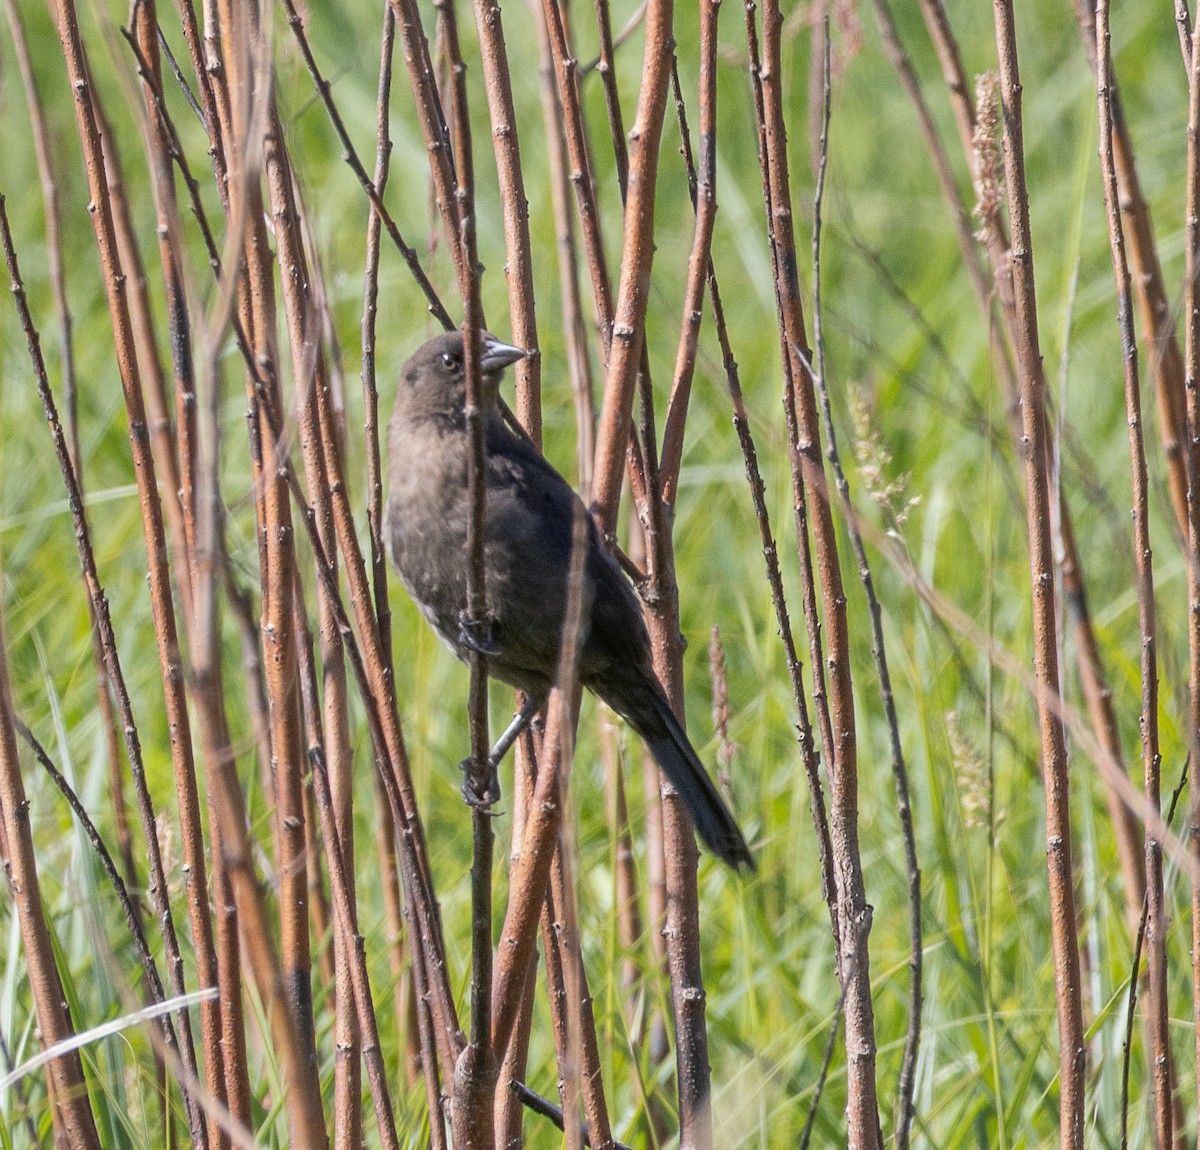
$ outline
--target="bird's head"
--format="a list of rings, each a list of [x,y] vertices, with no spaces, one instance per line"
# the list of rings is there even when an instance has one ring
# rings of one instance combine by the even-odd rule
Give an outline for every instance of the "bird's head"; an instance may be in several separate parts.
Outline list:
[[[451,331],[437,336],[424,343],[409,359],[402,371],[397,396],[397,404],[411,415],[453,415],[464,410],[466,390],[463,335],[461,331]],[[503,342],[486,331],[480,336],[480,365],[483,405],[487,408],[496,404],[502,375],[505,368],[526,356],[524,349]]]

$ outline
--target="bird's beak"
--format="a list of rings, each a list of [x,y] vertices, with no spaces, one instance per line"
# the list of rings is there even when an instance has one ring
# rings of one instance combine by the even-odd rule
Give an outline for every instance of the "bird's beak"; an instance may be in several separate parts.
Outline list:
[[[486,374],[500,371],[512,364],[526,357],[527,353],[523,348],[501,342],[491,335],[485,335],[482,341],[480,367],[482,372]]]

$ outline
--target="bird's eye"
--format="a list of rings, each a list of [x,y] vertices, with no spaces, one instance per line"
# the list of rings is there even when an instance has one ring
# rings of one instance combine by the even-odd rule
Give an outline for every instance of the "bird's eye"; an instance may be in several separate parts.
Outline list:
[[[457,366],[458,362],[458,357],[448,352],[442,354],[440,358],[442,366],[448,370]]]

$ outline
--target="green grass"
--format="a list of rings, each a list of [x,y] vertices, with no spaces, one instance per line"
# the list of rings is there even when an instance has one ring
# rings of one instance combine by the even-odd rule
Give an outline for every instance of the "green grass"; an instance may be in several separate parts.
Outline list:
[[[924,891],[926,1001],[913,1144],[941,1149],[1050,1146],[1057,1140],[1057,1049],[1035,712],[1028,693],[963,640],[951,641],[895,570],[872,551],[910,776]],[[912,115],[864,10],[865,42],[835,81],[823,284],[831,396],[856,504],[870,507],[852,463],[847,385],[862,387],[899,473],[921,499],[903,530],[916,567],[1024,661],[1031,656],[1029,578],[1019,483],[985,335]],[[729,672],[737,811],[760,860],[757,876],[738,879],[704,857],[700,879],[717,1146],[733,1149],[793,1146],[808,1114],[838,993],[788,683],[711,324],[706,315],[675,526],[690,731],[707,762],[716,756],[705,648],[711,625],[721,626]],[[1068,5],[1017,4],[1042,352],[1069,427],[1063,469],[1128,760],[1138,770],[1138,643],[1129,521],[1129,476],[1114,298],[1099,177],[1092,82]],[[113,832],[85,606],[70,523],[13,308],[0,303],[0,587],[18,711],[73,778],[104,832]],[[23,4],[60,166],[90,518],[156,800],[173,811],[173,787],[126,429],[62,56],[45,11]],[[725,5],[721,37],[718,215],[714,249],[800,644],[804,643],[780,395],[780,364],[739,5]],[[453,985],[467,1007],[470,833],[455,764],[466,753],[466,678],[397,588],[392,599],[398,694],[444,917]],[[907,1010],[908,921],[903,856],[866,607],[844,545],[859,730],[861,835],[868,902],[882,1124],[889,1137]],[[1104,794],[1092,763],[1072,752],[1072,799],[1089,1042],[1088,1146],[1117,1146],[1125,1000],[1132,950]],[[120,1015],[137,998],[140,973],[113,897],[59,798],[29,760],[26,779],[46,905],[58,938],[68,999],[80,1029]],[[610,843],[593,703],[585,704],[573,778],[582,934],[616,1134],[635,1146],[646,1140],[640,1081],[673,1106],[671,1084],[633,1048],[619,968]],[[347,428],[362,425],[357,373],[365,208],[282,20],[276,21],[279,103],[325,270],[346,371]],[[1168,6],[1117,6],[1114,55],[1170,288],[1181,288],[1186,82]],[[548,456],[574,475],[574,418],[565,366],[533,29],[524,5],[504,7],[533,232]],[[46,268],[41,200],[10,40],[0,37],[0,177],[56,387],[59,357]],[[1156,436],[1149,435],[1159,605],[1164,793],[1174,787],[1185,755],[1186,587]],[[352,0],[307,14],[318,57],[364,158],[373,151],[379,5]],[[664,137],[648,340],[656,388],[666,402],[692,225],[671,116]],[[137,1030],[88,1050],[85,1063],[105,1147],[158,1147],[149,1044]],[[99,19],[125,20],[118,5],[84,11],[92,67],[120,139],[127,183],[159,307],[149,179],[130,107],[126,50],[105,51]],[[389,1068],[399,1067],[371,822],[374,806],[364,725],[356,727],[359,909]],[[484,305],[492,328],[506,334],[503,235],[473,30],[464,29],[474,121]],[[394,170],[387,198],[403,231],[424,256],[431,227],[424,152],[400,58],[393,98]],[[386,246],[381,271],[379,375],[385,413],[399,365],[433,329],[406,269]],[[257,581],[239,366],[230,350],[222,421],[231,549],[247,583]],[[1187,882],[1167,867],[1172,1035],[1187,1108],[1195,1110]],[[809,31],[786,41],[784,82],[804,284],[812,185],[807,139]],[[20,944],[7,897],[0,898],[0,1026],[18,1061],[36,1051]],[[584,85],[611,262],[619,260],[620,209],[597,76]],[[967,825],[946,712],[994,786],[997,834]],[[964,171],[936,62],[911,5],[896,14],[960,174]],[[256,1035],[266,1029],[256,1006],[248,1011],[254,1092],[277,1101],[257,1132],[264,1145],[286,1145],[276,1065]],[[952,6],[970,72],[995,62],[987,5]],[[814,1146],[843,1140],[846,1062],[839,1047],[816,1120]],[[528,1082],[553,1097],[557,1078],[546,1004],[538,997]],[[1129,1144],[1150,1145],[1147,1058],[1135,1029]],[[686,5],[676,13],[681,67],[695,129],[696,16]],[[397,1113],[406,1146],[427,1143],[424,1093],[398,1084]],[[239,763],[260,843],[270,834],[249,743]],[[173,86],[168,94],[198,175],[208,166],[197,125]],[[640,36],[617,56],[628,126],[637,96]],[[22,1111],[13,1091],[0,1092],[0,1145],[24,1146]],[[873,250],[937,334],[916,323],[854,244]],[[250,729],[236,685],[236,636],[226,624],[234,738]],[[444,243],[426,265],[454,313],[453,275]],[[330,1014],[318,1011],[323,1083],[332,1094]],[[35,1120],[46,1133],[44,1078],[23,1083]],[[503,898],[510,820],[498,819],[497,890]],[[575,14],[580,60],[595,54],[588,10]],[[966,673],[989,694],[999,731],[991,737]],[[364,507],[362,449],[350,449],[355,507]],[[194,285],[209,292],[194,230],[187,224]],[[528,1146],[558,1146],[558,1136],[530,1116]],[[649,1001],[668,1008],[666,980],[647,971]],[[641,784],[629,783],[632,823],[641,843]],[[166,4],[161,19],[178,48],[177,18]],[[494,726],[511,701],[493,689]],[[612,17],[620,28],[635,6],[621,0]],[[1074,671],[1067,673],[1067,698],[1081,705]],[[166,852],[179,882],[178,842]]]

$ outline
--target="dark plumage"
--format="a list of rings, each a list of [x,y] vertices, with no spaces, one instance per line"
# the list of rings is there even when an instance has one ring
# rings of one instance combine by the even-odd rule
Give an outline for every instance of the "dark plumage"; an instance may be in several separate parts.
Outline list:
[[[501,373],[525,353],[484,334],[481,363],[485,411],[486,500],[485,566],[487,603],[492,645],[486,658],[489,673],[540,701],[547,697],[558,670],[575,518],[580,502],[570,485],[534,448],[505,425],[497,403]],[[461,332],[438,335],[418,349],[403,369],[388,432],[388,497],[384,530],[392,560],[408,592],[441,637],[462,660],[471,653],[463,625],[466,602],[467,446],[464,413],[465,381]],[[652,670],[650,644],[637,597],[588,516],[578,671],[581,682],[627,721],[645,741],[662,770],[680,794],[703,843],[731,866],[755,865],[743,836],[673,713]]]

